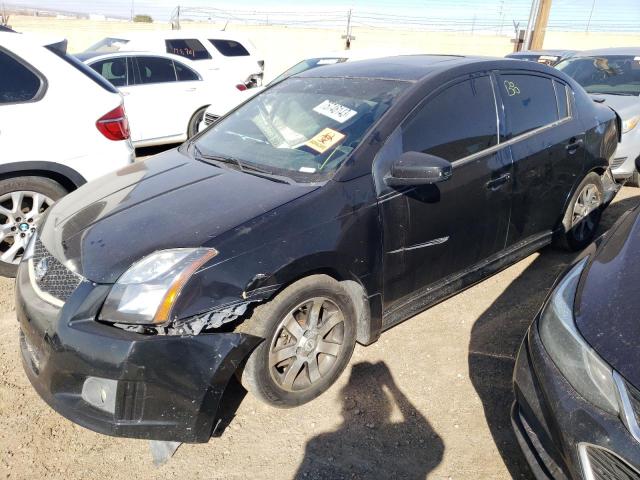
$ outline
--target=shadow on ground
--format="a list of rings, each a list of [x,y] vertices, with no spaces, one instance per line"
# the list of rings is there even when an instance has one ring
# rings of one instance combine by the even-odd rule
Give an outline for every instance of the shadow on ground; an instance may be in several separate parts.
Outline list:
[[[539,255],[528,268],[510,284],[500,296],[481,316],[473,326],[469,348],[469,370],[471,380],[483,404],[486,419],[494,440],[504,462],[513,478],[529,478],[531,475],[511,428],[510,417],[510,408],[513,401],[512,384],[512,373],[518,349],[531,322],[544,300],[555,279],[572,260],[577,255],[548,247],[540,251]],[[604,233],[628,209],[638,204],[639,196],[622,200],[610,206],[603,214],[599,233]]]
[[[426,420],[397,386],[386,364],[382,362],[374,364],[363,362],[353,366],[348,384],[341,390],[343,423],[337,430],[316,436],[307,443],[304,458],[294,478],[298,480],[309,479],[370,479],[375,478],[396,479],[424,479],[441,461],[444,451],[444,443]],[[394,411],[399,412],[399,420],[391,419]]]

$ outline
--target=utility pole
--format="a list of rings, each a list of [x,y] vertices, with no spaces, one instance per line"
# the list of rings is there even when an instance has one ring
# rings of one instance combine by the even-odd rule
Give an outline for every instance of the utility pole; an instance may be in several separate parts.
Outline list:
[[[350,9],[348,13],[347,24],[346,34],[341,36],[341,38],[345,40],[345,50],[349,50],[351,46],[351,41],[356,39],[356,37],[352,35],[351,34],[351,24],[352,10]]]
[[[131,6],[130,21],[133,22],[134,18],[134,4],[135,0],[131,0]]]
[[[543,48],[544,40],[550,14],[552,4],[552,0],[538,0],[538,9],[533,30],[530,48],[534,50],[541,49]]]
[[[595,6],[596,0],[593,0],[593,1],[590,12],[586,28],[586,32],[588,33],[590,26],[590,25],[592,18],[593,13]]]
[[[527,50],[530,48],[532,35],[536,16],[537,16],[539,0],[532,0],[532,3],[530,13],[525,32],[525,35],[522,47],[522,50]]]

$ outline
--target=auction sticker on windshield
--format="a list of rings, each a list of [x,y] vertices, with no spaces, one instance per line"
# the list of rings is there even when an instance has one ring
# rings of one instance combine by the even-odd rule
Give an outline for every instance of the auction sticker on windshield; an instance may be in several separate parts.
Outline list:
[[[305,147],[306,146],[320,153],[323,153],[346,137],[345,135],[339,132],[329,128],[324,128],[322,131],[305,143]]]
[[[332,119],[340,123],[344,123],[345,122],[357,114],[357,111],[356,111],[332,101],[326,100],[320,104],[313,109],[316,112]]]

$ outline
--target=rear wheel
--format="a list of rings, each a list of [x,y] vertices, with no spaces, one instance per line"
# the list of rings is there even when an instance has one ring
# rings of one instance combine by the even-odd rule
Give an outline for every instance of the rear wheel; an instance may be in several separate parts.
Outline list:
[[[0,275],[8,277],[15,277],[18,265],[30,238],[36,232],[43,214],[56,201],[68,193],[59,183],[49,179],[40,177],[20,177],[0,181]]]
[[[188,126],[187,133],[189,139],[199,132],[199,124],[203,121],[205,113],[207,107],[203,107],[196,111],[190,120]]]
[[[564,233],[560,240],[561,245],[566,249],[573,251],[581,250],[591,242],[598,228],[602,212],[604,192],[600,176],[592,172],[585,177],[576,190],[569,204],[563,220]]]
[[[354,349],[356,337],[355,312],[349,295],[337,281],[325,275],[313,275],[297,282],[285,289],[270,302],[256,308],[252,316],[240,326],[239,330],[265,339],[250,355],[241,373],[241,381],[247,390],[266,403],[283,408],[301,405],[317,397],[331,386],[347,365]]]

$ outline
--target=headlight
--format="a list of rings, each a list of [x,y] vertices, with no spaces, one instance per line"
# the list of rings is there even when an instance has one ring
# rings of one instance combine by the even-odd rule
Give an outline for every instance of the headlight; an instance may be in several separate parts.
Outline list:
[[[636,127],[636,126],[640,121],[640,115],[636,115],[622,122],[622,133],[626,133]]]
[[[200,248],[196,249],[181,248],[158,251],[133,264],[118,280],[111,290],[105,302],[100,315],[100,319],[114,323],[139,324],[163,324],[171,319],[171,311],[183,287],[194,272],[218,253],[215,249]]]
[[[575,390],[591,403],[608,412],[617,415],[619,410],[612,370],[587,343],[578,331],[574,320],[573,311],[576,292],[580,276],[588,260],[587,257],[573,267],[571,271],[565,276],[556,288],[542,314],[539,327],[540,333],[544,346],[558,368]]]

